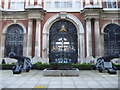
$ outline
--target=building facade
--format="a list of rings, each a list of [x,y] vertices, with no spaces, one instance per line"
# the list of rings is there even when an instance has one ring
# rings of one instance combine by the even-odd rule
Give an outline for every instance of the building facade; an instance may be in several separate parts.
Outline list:
[[[69,0],[21,0],[17,1],[13,0],[0,0],[0,59],[7,59],[9,58],[9,54],[10,52],[14,52],[17,54],[29,57],[33,59],[34,61],[49,62],[59,61],[66,60],[74,62],[84,62],[84,60],[88,58],[88,59],[95,58],[102,56],[111,55],[116,53],[120,54],[120,4],[119,0],[73,0],[75,1]]]

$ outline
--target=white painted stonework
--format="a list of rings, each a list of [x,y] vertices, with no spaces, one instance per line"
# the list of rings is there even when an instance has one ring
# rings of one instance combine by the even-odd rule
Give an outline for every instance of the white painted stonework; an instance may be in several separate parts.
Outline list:
[[[32,53],[32,34],[33,22],[34,21],[30,20],[28,22],[28,32],[27,45],[27,56],[30,57],[31,57]]]
[[[70,14],[67,14],[66,18],[65,19],[71,22],[76,26],[78,34],[78,59],[83,58],[85,57],[85,53],[84,48],[85,48],[84,41],[84,29],[82,24],[78,18]],[[42,47],[43,45],[42,50],[42,58],[50,58],[48,57],[49,55],[49,30],[52,24],[58,20],[60,19],[56,19],[60,17],[59,14],[55,14],[57,15],[54,15],[46,21],[46,22],[43,28],[43,39],[42,40],[43,44]]]
[[[92,56],[92,45],[91,32],[91,21],[90,20],[86,20],[86,44],[87,48],[86,46],[87,50],[87,57]]]
[[[36,33],[35,46],[35,57],[40,57],[40,51],[41,53],[40,49],[41,45],[40,39],[41,41],[41,35],[40,37],[41,33],[41,20],[39,19],[37,20],[36,21]]]

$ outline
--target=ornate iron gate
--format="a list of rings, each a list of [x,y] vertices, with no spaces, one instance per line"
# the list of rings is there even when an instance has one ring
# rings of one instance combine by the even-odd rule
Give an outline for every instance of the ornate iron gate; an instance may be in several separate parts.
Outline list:
[[[20,25],[16,24],[12,24],[14,25],[9,26],[7,30],[5,44],[5,51],[4,56],[7,57],[8,57],[9,53],[12,52],[13,52],[19,55],[23,55],[23,42],[24,36],[23,29]]]
[[[103,54],[107,55],[111,55],[115,53],[116,53],[120,54],[120,27],[118,25],[114,24],[110,24],[106,26],[104,30],[104,48],[105,52],[104,50],[105,53]]]
[[[78,49],[77,42],[77,31],[75,25],[69,21],[65,20],[61,19],[63,20],[60,20],[56,22],[52,25],[50,29],[49,42],[49,58],[50,62],[71,62],[75,63],[77,62],[78,52],[77,47]]]

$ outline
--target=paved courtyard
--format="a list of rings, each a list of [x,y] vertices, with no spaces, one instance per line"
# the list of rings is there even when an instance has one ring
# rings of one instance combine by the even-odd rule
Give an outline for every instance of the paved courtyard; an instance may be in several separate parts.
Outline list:
[[[74,77],[44,77],[42,73],[42,71],[38,70],[32,70],[28,73],[23,72],[23,73],[15,75],[17,74],[15,74],[14,76],[11,70],[0,70],[1,75],[0,76],[0,80],[2,80],[2,84],[1,84],[2,86],[0,87],[5,88],[118,88],[118,76],[119,76],[118,74],[114,75],[111,75],[107,73],[99,73],[98,71],[88,70],[80,70],[80,76]]]

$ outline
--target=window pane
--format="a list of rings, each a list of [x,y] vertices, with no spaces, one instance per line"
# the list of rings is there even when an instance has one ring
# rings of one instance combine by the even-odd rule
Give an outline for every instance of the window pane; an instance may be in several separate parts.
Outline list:
[[[117,4],[118,2],[114,0],[110,0],[112,1],[109,0],[105,2],[103,2],[103,7],[106,8],[117,8],[118,7]]]
[[[24,8],[24,2],[11,2],[11,4],[10,9],[17,10],[25,9]]]

